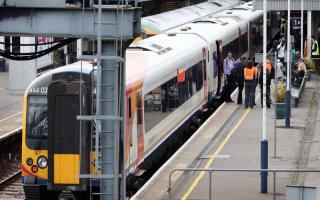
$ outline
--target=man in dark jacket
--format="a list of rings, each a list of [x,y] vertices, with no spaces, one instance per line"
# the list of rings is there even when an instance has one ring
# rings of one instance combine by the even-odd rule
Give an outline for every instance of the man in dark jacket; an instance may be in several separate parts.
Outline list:
[[[244,86],[244,68],[246,65],[247,61],[246,57],[243,56],[240,60],[240,61],[236,63],[234,68],[232,69],[231,73],[234,78],[235,81],[237,85],[238,89],[238,93],[237,104],[242,104],[242,93]]]
[[[266,64],[266,102],[267,108],[270,108],[271,101],[270,98],[270,93],[271,79],[275,78],[274,77],[274,69],[271,64],[269,59],[267,59]],[[263,66],[261,66],[259,70],[259,76],[258,80],[260,88],[261,96],[261,107],[263,107]]]

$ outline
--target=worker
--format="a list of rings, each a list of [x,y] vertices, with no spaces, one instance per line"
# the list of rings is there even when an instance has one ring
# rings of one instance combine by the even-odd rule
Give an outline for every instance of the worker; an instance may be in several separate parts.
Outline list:
[[[270,98],[270,93],[271,79],[275,78],[274,77],[274,70],[269,59],[267,59],[266,64],[266,104],[267,108],[270,108],[271,101]],[[259,80],[258,80],[260,88],[261,100],[261,107],[263,107],[263,66],[261,66],[259,72]]]
[[[247,64],[245,68],[244,69],[244,74],[245,92],[245,108],[248,108],[249,106],[252,108],[253,108],[255,99],[255,90],[257,82],[257,68],[253,66],[253,60],[251,59],[249,59]]]
[[[234,102],[231,98],[231,93],[233,88],[234,82],[231,72],[234,67],[234,59],[232,56],[232,55],[231,51],[228,51],[228,55],[224,60],[223,64],[224,74],[225,86],[224,91],[225,89],[224,97],[224,101],[228,103],[230,102]]]
[[[319,61],[318,62],[319,56],[319,47],[318,42],[313,35],[312,40],[312,54],[311,54],[313,59],[316,66],[316,71],[317,69],[318,74],[320,74]]]
[[[239,62],[236,62],[235,67],[232,69],[231,74],[235,81],[237,85],[238,89],[238,93],[237,104],[242,104],[242,93],[244,86],[244,68],[246,65],[247,60],[245,56],[241,57],[241,58]]]

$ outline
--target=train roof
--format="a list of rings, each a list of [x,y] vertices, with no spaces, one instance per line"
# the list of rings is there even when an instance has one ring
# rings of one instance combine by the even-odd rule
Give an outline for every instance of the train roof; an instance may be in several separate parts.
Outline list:
[[[59,67],[42,74],[34,80],[31,83],[28,88],[37,87],[47,87],[50,83],[52,80],[52,75],[55,74],[70,72],[76,72],[81,73],[81,72],[86,75],[90,75],[91,72],[93,68],[92,65],[92,63],[85,61],[79,61],[66,66]]]
[[[240,28],[241,32],[247,30],[247,24],[249,21],[253,21],[258,18],[262,16],[262,11],[253,11],[252,8],[251,2],[250,2],[231,8],[231,9],[214,14],[195,21],[168,31],[168,33],[176,33],[180,34],[182,33],[187,34],[187,33],[191,34],[193,33],[199,35],[204,38],[212,45],[214,45],[216,39],[222,39],[226,43],[238,36],[238,31],[234,31]]]
[[[199,37],[192,34],[160,34],[132,44],[126,52],[126,65],[127,85],[133,84],[140,81],[143,81],[147,87],[153,85],[157,86],[161,82],[169,80],[176,75],[176,70],[189,66],[202,58],[202,47],[206,47],[206,42]],[[194,47],[200,47],[201,51]]]
[[[252,2],[248,2],[238,6],[235,6],[227,10],[222,11],[218,13],[217,13],[210,16],[225,17],[238,17],[246,21],[251,21],[256,19],[262,15],[263,13],[263,11],[259,10],[253,10]]]
[[[217,14],[209,16],[200,20],[187,24],[171,30],[164,34],[157,35],[132,44],[126,54],[127,62],[127,83],[131,84],[147,77],[151,81],[145,80],[148,84],[155,84],[156,80],[166,77],[171,68],[177,69],[184,66],[192,63],[195,56],[201,56],[201,52],[198,51],[207,46],[208,42],[214,48],[216,40],[222,39],[224,44],[228,43],[232,40],[238,37],[238,27],[247,30],[248,21],[254,20],[258,17],[262,17],[262,12],[258,11],[252,11],[250,3],[246,3],[234,9]],[[183,54],[183,59],[180,58]]]
[[[213,0],[208,2],[200,3],[195,5],[182,8],[166,12],[151,16],[145,17],[141,19],[141,25],[143,30],[151,32],[155,34],[161,33],[165,31],[184,24],[188,23],[219,11],[227,9],[239,3],[239,0]]]

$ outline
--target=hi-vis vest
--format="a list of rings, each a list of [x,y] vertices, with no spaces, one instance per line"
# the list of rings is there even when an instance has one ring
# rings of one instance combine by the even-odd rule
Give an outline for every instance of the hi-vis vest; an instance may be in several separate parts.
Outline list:
[[[272,69],[272,68],[271,64],[266,64],[267,73],[271,73]]]
[[[250,68],[244,68],[244,77],[246,81],[250,81],[256,79],[257,69],[254,67]]]
[[[319,56],[319,48],[318,43],[319,42],[315,41],[312,46],[312,48],[313,50],[316,46],[316,50],[314,51],[312,51],[312,56]]]

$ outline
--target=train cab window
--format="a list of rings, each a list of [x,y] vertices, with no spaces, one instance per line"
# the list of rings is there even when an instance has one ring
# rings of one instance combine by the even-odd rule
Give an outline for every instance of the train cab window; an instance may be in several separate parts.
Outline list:
[[[28,103],[27,110],[28,108],[27,115],[27,131],[26,136],[27,134],[27,139],[47,139],[48,137],[48,115],[47,100],[47,96],[29,96],[28,99]]]

